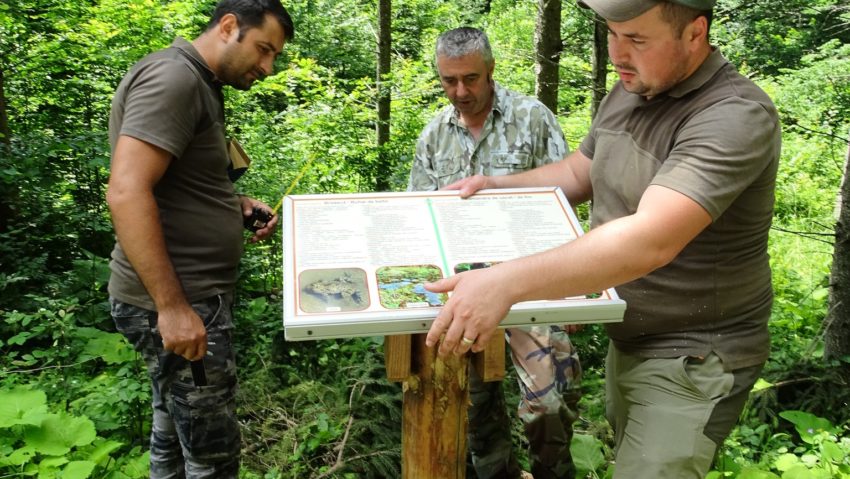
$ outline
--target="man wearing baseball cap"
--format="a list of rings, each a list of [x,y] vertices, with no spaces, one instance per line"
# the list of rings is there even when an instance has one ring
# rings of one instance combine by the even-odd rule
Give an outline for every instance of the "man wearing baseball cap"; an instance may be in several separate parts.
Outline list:
[[[606,368],[606,410],[616,434],[615,479],[704,478],[715,452],[733,427],[769,354],[768,322],[773,298],[767,248],[781,140],[777,111],[768,96],[734,68],[708,40],[714,0],[579,0],[579,4],[598,13],[608,24],[609,57],[620,79],[605,99],[580,148],[560,161],[512,176],[473,176],[447,186],[466,197],[483,188],[560,186],[573,204],[592,199],[591,231],[576,240],[535,255],[456,275],[427,286],[434,292],[455,291],[428,332],[428,346],[439,344],[440,355],[480,350],[513,304],[523,301],[577,296],[613,286],[628,303],[623,322],[605,325],[610,339]],[[460,338],[475,338],[473,346]]]

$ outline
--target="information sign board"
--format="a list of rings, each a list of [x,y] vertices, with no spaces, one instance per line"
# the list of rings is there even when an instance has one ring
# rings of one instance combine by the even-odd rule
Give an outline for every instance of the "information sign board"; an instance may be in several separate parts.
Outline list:
[[[484,190],[464,200],[454,191],[287,196],[283,203],[284,287],[283,308],[285,335],[288,340],[301,340],[426,332],[448,296],[425,291],[422,283],[542,251],[571,241],[582,235],[582,228],[562,192],[557,188]],[[554,300],[525,302],[514,305],[502,325],[508,327],[539,324],[595,323],[621,321],[626,306],[612,288],[592,295]]]

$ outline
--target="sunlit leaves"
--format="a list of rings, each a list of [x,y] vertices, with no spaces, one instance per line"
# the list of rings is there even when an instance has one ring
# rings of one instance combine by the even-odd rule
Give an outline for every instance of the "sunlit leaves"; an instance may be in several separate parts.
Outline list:
[[[47,416],[46,396],[44,392],[37,390],[15,389],[6,391],[0,391],[0,428],[6,428],[18,425],[39,425]]]
[[[72,447],[90,444],[96,438],[96,432],[93,423],[87,418],[75,417],[62,413],[48,415],[39,426],[27,428],[24,436],[26,443],[39,453],[47,455],[63,455],[68,453]]]

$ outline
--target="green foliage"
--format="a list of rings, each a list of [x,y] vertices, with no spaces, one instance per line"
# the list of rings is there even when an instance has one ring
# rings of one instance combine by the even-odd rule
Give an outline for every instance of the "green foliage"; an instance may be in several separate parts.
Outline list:
[[[813,479],[846,478],[850,477],[850,435],[846,429],[842,430],[825,419],[806,412],[790,410],[778,414],[784,419],[792,423],[797,434],[796,438],[786,433],[775,434],[767,438],[759,437],[759,432],[741,428],[731,436],[718,461],[716,470],[710,473],[706,478],[713,479],[728,477],[741,479],[752,478]],[[757,462],[753,462],[739,452],[748,450],[746,444],[770,446],[763,448]],[[734,448],[728,446],[738,441],[742,442]]]
[[[792,130],[797,130],[808,137],[820,135],[832,140],[845,139],[847,121],[850,111],[850,80],[846,73],[850,63],[850,45],[834,40],[823,44],[816,51],[802,57],[799,68],[787,71],[780,81],[780,86],[775,97],[785,124]],[[822,162],[830,167],[835,165],[834,157],[836,152],[830,150],[831,161]],[[837,157],[842,158],[842,152],[838,152]]]
[[[772,0],[721,0],[717,5],[714,23],[712,27],[713,37],[735,63],[744,64],[761,73],[775,75],[785,69],[797,69],[801,58],[831,39],[837,39],[846,44],[850,39],[850,32],[847,28],[848,11],[845,4],[828,0],[786,0],[779,2]]]
[[[602,451],[603,443],[591,435],[577,434],[573,438],[570,447],[570,452],[576,468],[576,477],[589,477],[598,478],[596,471],[607,463]]]
[[[356,477],[397,477],[399,473],[401,408],[399,388],[386,382],[377,341],[364,338],[346,341],[322,341],[290,345],[288,364],[280,363],[244,380],[241,394],[252,401],[241,401],[248,424],[249,443],[259,444],[251,458],[245,458],[250,468],[281,471],[279,477],[312,477],[332,469],[342,474],[352,474]],[[303,377],[292,377],[299,372]]]
[[[94,423],[85,416],[76,416],[63,412],[49,413],[46,394],[39,390],[17,388],[9,390],[0,390],[0,474],[16,474],[46,478],[58,477],[80,479],[90,478],[95,471],[102,473],[112,471],[112,477],[143,478],[146,470],[133,467],[131,461],[120,461],[116,463],[110,455],[121,448],[121,442],[105,440],[96,436]]]
[[[27,424],[27,429],[11,425],[11,436],[0,442],[16,448],[14,466],[19,472],[34,471],[45,477],[53,477],[61,470],[65,477],[87,477],[93,470],[121,474],[113,477],[145,477],[146,468],[133,473],[135,458],[144,452],[130,448],[131,443],[142,439],[149,408],[150,395],[140,360],[123,337],[104,328],[109,319],[102,288],[106,281],[105,261],[89,255],[91,259],[74,261],[71,269],[65,274],[52,276],[50,286],[40,293],[30,293],[16,299],[16,309],[0,310],[0,394],[11,394],[1,399],[0,428],[14,419],[18,425]],[[108,438],[95,438],[95,430],[109,434]],[[48,414],[46,404],[60,412]],[[24,440],[26,449],[14,445]]]

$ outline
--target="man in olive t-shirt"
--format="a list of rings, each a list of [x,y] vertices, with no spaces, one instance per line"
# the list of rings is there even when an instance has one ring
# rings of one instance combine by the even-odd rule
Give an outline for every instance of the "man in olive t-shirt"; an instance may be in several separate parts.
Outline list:
[[[449,186],[467,196],[482,188],[559,185],[573,204],[592,199],[592,228],[585,236],[546,252],[445,279],[425,287],[436,292],[455,291],[434,322],[425,343],[432,346],[440,342],[440,354],[464,354],[471,348],[461,338],[481,338],[471,350],[486,342],[512,304],[523,301],[573,296],[615,286],[628,305],[623,322],[606,327],[611,339],[606,366],[606,410],[616,434],[615,479],[703,478],[716,450],[733,427],[769,353],[768,322],[772,297],[767,241],[772,214],[781,138],[777,111],[765,93],[741,74],[707,41],[714,0],[578,0],[607,20],[609,55],[620,79],[603,102],[589,133],[578,150],[561,161],[517,175],[467,178]]]
[[[221,0],[206,30],[191,43],[179,38],[167,49],[151,54],[138,62],[121,81],[113,99],[109,128],[112,162],[107,198],[118,240],[112,255],[109,291],[115,325],[145,357],[152,384],[153,419],[150,448],[150,478],[237,478],[239,470],[240,436],[235,414],[236,367],[230,339],[232,298],[243,241],[243,216],[250,216],[254,207],[271,210],[265,203],[236,195],[228,175],[229,160],[224,133],[223,84],[243,90],[272,72],[275,58],[293,34],[292,20],[277,0]],[[251,242],[270,237],[277,222],[275,217],[253,235]]]

